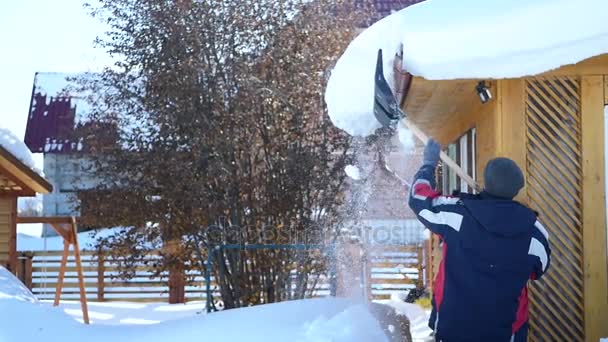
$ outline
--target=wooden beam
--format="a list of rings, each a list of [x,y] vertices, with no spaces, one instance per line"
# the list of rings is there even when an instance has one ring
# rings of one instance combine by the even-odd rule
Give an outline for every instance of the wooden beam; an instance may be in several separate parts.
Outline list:
[[[16,228],[17,206],[17,198],[15,197],[10,200],[9,228],[9,251],[8,255],[9,259],[8,263],[11,271],[16,274],[17,268],[17,232]]]
[[[84,278],[81,260],[78,238],[77,226],[75,217],[71,217],[70,231],[71,241],[74,246],[74,253],[78,278],[79,287],[80,293],[80,297],[81,307],[83,315],[83,320],[85,324],[89,324],[89,318],[85,287],[84,282]]]
[[[606,233],[606,207],[604,153],[604,93],[603,76],[588,76],[582,78],[581,86],[582,134],[583,212],[583,243],[584,303],[585,337],[587,341],[597,341],[602,337],[608,336],[608,325],[605,320],[608,315],[608,283]]]
[[[54,217],[48,216],[50,217],[17,217],[17,223],[35,223],[58,224],[71,224],[71,217],[67,216],[63,217],[61,216]]]
[[[12,191],[6,190],[0,190],[0,197],[34,197],[37,193],[27,190]]]
[[[479,118],[486,115],[491,115],[495,107],[495,100],[482,104],[476,91],[478,80],[455,80],[431,81],[415,76],[411,81],[411,85],[404,102],[404,110],[408,118],[426,133],[445,145],[450,143],[475,126]],[[496,82],[486,82],[495,96]]]
[[[16,176],[8,170],[1,164],[0,165],[0,173],[10,181],[20,188],[21,191],[33,193],[35,196],[35,192],[31,189],[31,187],[26,184],[20,178]],[[19,191],[18,189],[16,192]]]
[[[58,276],[55,295],[54,302],[53,306],[58,306],[60,301],[61,294],[63,287],[64,278],[66,270],[67,262],[69,251],[70,243],[64,239],[63,243],[64,247],[61,261],[60,266],[60,270]]]
[[[65,228],[60,225],[62,224],[52,223],[50,224],[57,233],[59,235],[66,241],[67,241],[71,244],[73,244],[73,236],[72,236],[69,228]]]
[[[476,116],[476,145],[475,149],[476,153],[475,157],[476,163],[476,173],[478,182],[483,184],[483,171],[488,161],[502,154],[502,140],[501,119],[503,115],[509,115],[503,113],[501,104],[503,100],[501,94],[503,86],[499,80],[493,90],[495,98],[492,102],[485,106],[491,106],[492,110],[485,114]]]
[[[501,144],[502,148],[502,155],[511,159],[516,162],[523,172],[525,177],[528,177],[527,168],[527,145],[526,122],[525,91],[525,79],[501,80],[502,85],[500,97],[502,114],[501,119],[502,140]],[[527,196],[526,181],[524,187],[519,193],[516,199],[523,203],[528,203]]]
[[[603,55],[592,57],[575,64],[564,66],[557,69],[553,70],[540,74],[540,75],[545,76],[549,75],[552,76],[599,76],[608,74],[608,54],[603,54]]]
[[[604,76],[604,104],[607,105],[608,105],[608,75]]]

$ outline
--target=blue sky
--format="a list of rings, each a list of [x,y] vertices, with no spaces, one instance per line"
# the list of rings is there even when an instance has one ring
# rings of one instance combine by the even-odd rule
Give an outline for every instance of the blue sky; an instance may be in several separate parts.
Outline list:
[[[82,5],[87,1],[79,0],[14,0],[0,2],[0,45],[2,53],[0,55],[0,126],[7,128],[23,140],[26,125],[30,98],[35,71],[58,72],[77,72],[98,70],[112,62],[109,57],[103,50],[94,47],[93,39],[104,34],[106,26],[88,15]],[[35,156],[37,164],[41,168],[41,156]]]

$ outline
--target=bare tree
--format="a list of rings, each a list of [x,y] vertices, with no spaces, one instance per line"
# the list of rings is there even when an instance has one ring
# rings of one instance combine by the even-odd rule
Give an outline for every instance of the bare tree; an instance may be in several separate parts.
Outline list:
[[[328,70],[355,34],[358,26],[370,19],[371,11],[343,0],[291,1],[276,0],[170,1],[146,0],[102,0],[93,13],[108,21],[112,28],[107,41],[100,42],[120,61],[101,74],[81,78],[81,85],[91,96],[92,109],[90,120],[96,124],[82,129],[95,173],[104,181],[99,187],[82,195],[84,219],[88,223],[126,226],[122,233],[101,243],[124,261],[125,269],[138,263],[146,248],[161,247],[162,263],[155,269],[179,272],[203,266],[209,250],[228,244],[320,244],[339,224],[338,210],[343,200],[344,167],[349,160],[350,139],[329,123],[322,97]],[[225,249],[213,254],[213,272],[226,308],[309,296],[319,275],[325,272],[327,253],[315,249],[300,251],[280,249]]]

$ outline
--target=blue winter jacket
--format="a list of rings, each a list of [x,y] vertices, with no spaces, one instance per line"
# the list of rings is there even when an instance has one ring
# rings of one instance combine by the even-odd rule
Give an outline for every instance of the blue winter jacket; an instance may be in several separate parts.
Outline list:
[[[443,246],[443,257],[433,288],[433,309],[429,325],[435,332],[436,339],[449,342],[502,341],[513,341],[528,320],[527,293],[527,283],[529,279],[540,279],[549,267],[550,251],[547,232],[537,219],[535,212],[515,201],[497,198],[484,193],[477,195],[463,194],[456,197],[445,197],[434,191],[434,168],[428,165],[422,167],[416,175],[410,194],[409,205],[424,225],[441,238]]]

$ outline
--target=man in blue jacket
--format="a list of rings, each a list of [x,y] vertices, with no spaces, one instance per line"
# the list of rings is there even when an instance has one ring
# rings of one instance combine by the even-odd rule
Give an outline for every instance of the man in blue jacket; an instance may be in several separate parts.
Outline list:
[[[527,285],[528,279],[540,279],[549,267],[550,251],[547,232],[538,220],[535,212],[513,199],[524,186],[524,176],[516,163],[506,158],[497,158],[489,161],[484,171],[484,190],[478,195],[460,193],[457,197],[446,197],[435,191],[435,170],[439,161],[440,145],[431,139],[425,147],[423,165],[417,173],[411,189],[409,204],[419,219],[430,231],[439,236],[443,244],[443,257],[433,288],[433,308],[429,324],[434,331],[436,340],[446,342],[493,342],[526,341],[528,329],[528,306]]]

